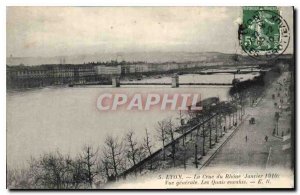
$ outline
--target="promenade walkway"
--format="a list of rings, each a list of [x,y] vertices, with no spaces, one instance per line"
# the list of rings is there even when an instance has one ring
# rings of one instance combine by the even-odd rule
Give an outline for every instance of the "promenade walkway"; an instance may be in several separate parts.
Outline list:
[[[290,114],[284,113],[280,115],[285,125],[279,125],[279,136],[273,136],[273,131],[275,124],[274,114],[279,108],[273,105],[275,100],[280,98],[272,99],[272,94],[276,93],[277,95],[276,89],[279,85],[275,81],[266,92],[264,96],[258,104],[254,107],[247,109],[247,114],[256,119],[256,124],[250,124],[247,122],[241,124],[237,132],[232,137],[216,154],[213,159],[207,164],[207,168],[212,167],[220,167],[241,168],[246,166],[251,167],[264,168],[271,164],[281,166],[286,166],[285,162],[283,163],[284,150],[282,152],[282,139],[280,139],[283,130],[285,133],[287,128]],[[287,77],[287,73],[283,73],[278,80],[282,81],[283,79]],[[265,139],[266,135],[268,138],[267,142]],[[247,141],[245,140],[247,135]]]

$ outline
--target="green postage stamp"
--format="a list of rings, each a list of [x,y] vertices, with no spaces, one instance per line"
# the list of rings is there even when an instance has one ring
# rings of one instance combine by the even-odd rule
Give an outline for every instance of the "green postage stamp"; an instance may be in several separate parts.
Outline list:
[[[243,7],[243,14],[242,23],[239,29],[239,38],[242,49],[248,54],[253,57],[266,58],[276,58],[285,51],[289,44],[290,38],[290,34],[289,27],[286,21],[281,17],[280,12],[277,7]]]

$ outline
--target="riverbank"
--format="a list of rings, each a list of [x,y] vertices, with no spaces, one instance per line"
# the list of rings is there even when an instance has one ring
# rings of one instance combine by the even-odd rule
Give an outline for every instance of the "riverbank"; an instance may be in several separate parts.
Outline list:
[[[182,165],[175,168],[163,168],[158,171],[160,176],[173,173],[178,175],[187,174],[185,178],[189,178],[195,173],[195,169],[201,169],[201,173],[207,172],[211,174],[213,170],[218,170],[219,174],[229,173],[235,170],[235,173],[251,173],[254,171],[261,173],[269,172],[280,173],[280,177],[287,179],[292,182],[294,176],[291,169],[292,161],[292,144],[287,144],[294,138],[289,136],[291,125],[291,110],[288,108],[290,99],[288,96],[289,83],[292,82],[288,72],[284,72],[279,78],[274,77],[272,82],[264,92],[261,97],[257,98],[253,103],[246,108],[246,115],[236,128],[229,129],[219,140],[219,142],[214,144],[213,148],[208,150],[204,156],[201,155],[201,152],[193,157],[188,158],[186,166]],[[157,172],[149,172],[137,177],[130,177],[126,183],[126,180],[121,180],[117,183],[108,185],[107,188],[114,188],[119,186],[130,187],[132,183],[140,181],[149,181],[154,176],[159,177]],[[278,136],[273,134],[273,128],[275,124],[274,115],[276,111],[280,111],[280,123]],[[255,118],[255,124],[247,123],[251,117]],[[273,94],[276,94],[280,93],[275,99],[271,98]],[[192,171],[192,175],[188,175],[185,169]],[[169,186],[158,181],[157,185]],[[277,102],[278,104],[274,106],[274,102]],[[294,183],[288,184],[292,187]],[[282,99],[282,104],[278,103]]]
[[[279,102],[280,99],[284,99],[284,102],[288,102],[288,97],[284,95],[286,91],[282,89],[280,93],[280,97],[272,98],[275,93],[277,94],[279,85],[276,83],[279,81],[283,81],[290,73],[284,72],[280,77],[275,80],[265,92],[265,94],[258,103],[248,109],[248,114],[256,119],[253,125],[246,123],[242,125],[237,133],[222,149],[215,157],[213,161],[209,164],[207,168],[230,167],[235,167],[240,170],[243,167],[254,167],[271,169],[276,167],[283,168],[290,170],[291,164],[291,158],[292,152],[291,148],[284,149],[284,145],[289,144],[282,141],[282,137],[288,135],[288,128],[291,132],[291,110],[282,110],[280,118],[278,133],[274,131],[276,124],[276,120],[274,119],[275,113],[281,110],[278,105],[274,105],[274,102]]]
[[[24,106],[29,106],[24,108],[24,112],[20,112],[19,115],[13,115],[17,112],[11,112],[12,116],[22,116],[23,113],[31,117],[24,121],[22,128],[15,131],[9,131],[8,139],[13,139],[13,133],[22,134],[21,130],[25,130],[29,120],[33,117],[36,121],[30,125],[30,129],[23,136],[16,136],[20,143],[20,138],[32,135],[39,135],[38,139],[42,142],[42,147],[35,147],[30,152],[40,150],[43,146],[43,144],[47,146],[43,155],[55,150],[55,145],[60,147],[63,155],[68,154],[68,149],[76,147],[71,157],[72,158],[80,151],[82,146],[78,143],[88,144],[99,147],[105,145],[105,132],[101,131],[107,129],[110,131],[106,135],[115,137],[120,135],[124,130],[124,135],[121,139],[126,140],[127,131],[134,129],[135,134],[138,145],[143,144],[144,133],[143,129],[147,128],[151,135],[153,147],[151,153],[155,153],[157,146],[162,146],[161,142],[157,137],[157,128],[155,124],[171,117],[165,113],[152,111],[147,116],[143,118],[141,113],[127,113],[122,112],[114,113],[97,113],[96,115],[87,108],[94,108],[93,102],[93,98],[97,98],[102,89],[100,88],[67,88],[62,91],[58,89],[54,91],[48,90],[41,90],[47,94],[36,93],[32,94],[17,95],[9,98],[8,103],[10,109],[18,106],[18,111],[22,111]],[[226,133],[233,124],[238,125],[238,119],[241,115],[242,111],[241,107],[238,107],[239,114],[236,113],[237,109],[233,104],[243,103],[232,97],[227,97],[228,93],[228,89],[224,89],[224,95],[220,94],[220,88],[193,88],[186,88],[209,97],[215,97],[218,93],[222,104],[226,104],[226,100],[233,99],[234,101],[228,105],[227,114],[219,112],[227,110],[217,104],[214,110],[209,111],[204,115],[196,117],[192,126],[187,123],[184,128],[178,128],[178,121],[178,115],[172,115],[173,121],[169,128],[168,137],[169,141],[165,143],[165,148],[159,152],[152,162],[148,161],[145,166],[137,167],[126,174],[122,174],[124,170],[128,170],[132,165],[127,156],[122,157],[126,164],[118,168],[117,175],[118,178],[141,172],[142,175],[147,169],[151,171],[171,168],[175,166],[184,168],[190,166],[200,167],[199,163],[208,154],[210,149],[215,148],[221,143]],[[76,143],[78,146],[69,145],[64,151],[65,139],[61,140],[56,137],[64,138],[72,136],[72,143]],[[44,119],[43,110],[35,111],[31,114],[28,113],[31,107],[34,108],[44,109],[49,120],[45,122]],[[19,97],[25,103],[24,98],[29,98],[31,105],[21,104],[13,105]],[[155,88],[165,93],[173,91],[182,90],[182,88]],[[146,93],[149,93],[149,89],[145,88],[131,89],[132,94],[142,90]],[[83,112],[89,115],[87,124],[83,124],[82,117]],[[36,107],[38,100],[42,100],[49,107]],[[109,168],[109,176],[113,181],[114,174],[113,168]],[[122,120],[122,123],[116,123],[115,119],[121,120],[125,113],[126,115],[126,120]],[[32,136],[30,145],[39,145]],[[41,129],[32,126],[42,122],[41,126],[46,129]],[[143,161],[144,157],[141,156],[135,163]],[[51,123],[51,117],[56,117],[55,123]],[[22,120],[13,120],[14,123],[7,123],[13,125]],[[132,128],[132,125],[139,123],[140,127]],[[77,105],[85,101],[82,108]],[[30,130],[41,130],[30,134]],[[43,134],[47,134],[46,138],[40,139]],[[14,145],[7,145],[12,148],[18,148]],[[119,89],[108,89],[112,92]],[[99,180],[101,188],[103,180]],[[164,157],[164,152],[167,160],[162,160]],[[195,118],[191,114],[189,119]],[[70,125],[73,127],[66,126],[66,122]],[[96,130],[91,134],[93,127]],[[120,127],[114,128],[116,124]],[[52,137],[57,139],[51,141]],[[21,155],[16,152],[11,153]],[[214,75],[218,78],[220,75]],[[85,99],[88,95],[89,99]],[[120,140],[119,136],[116,140]],[[20,144],[24,149],[24,145]],[[232,78],[232,75],[227,78]]]

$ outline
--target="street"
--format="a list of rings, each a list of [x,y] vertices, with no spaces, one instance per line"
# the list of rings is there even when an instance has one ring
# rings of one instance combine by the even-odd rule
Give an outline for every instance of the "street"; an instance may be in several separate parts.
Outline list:
[[[266,92],[260,102],[254,107],[250,107],[246,109],[247,114],[250,115],[231,139],[225,144],[208,165],[207,167],[236,167],[235,165],[242,167],[250,167],[265,168],[269,162],[267,161],[277,162],[277,164],[282,163],[283,151],[281,150],[282,142],[281,136],[283,130],[286,134],[286,130],[289,126],[289,115],[285,113],[282,114],[283,121],[285,121],[286,125],[279,124],[279,136],[273,136],[273,133],[275,125],[275,121],[274,116],[276,111],[278,111],[278,107],[274,107],[274,101],[277,102],[277,97],[273,100],[271,95],[276,93],[277,82],[274,82],[270,88]],[[280,76],[278,80],[282,81],[289,74],[285,73]],[[255,124],[249,124],[248,120],[253,116],[255,119]],[[271,155],[276,152],[278,155]],[[267,135],[267,141],[265,140]]]

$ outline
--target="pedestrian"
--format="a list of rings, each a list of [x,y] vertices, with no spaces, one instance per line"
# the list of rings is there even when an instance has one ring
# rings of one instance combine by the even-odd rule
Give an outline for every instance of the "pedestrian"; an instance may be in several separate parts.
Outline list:
[[[247,142],[247,134],[245,137],[245,141]]]
[[[268,139],[268,136],[265,136],[265,140],[267,143]]]

